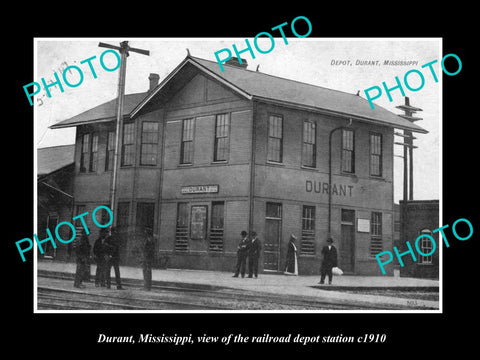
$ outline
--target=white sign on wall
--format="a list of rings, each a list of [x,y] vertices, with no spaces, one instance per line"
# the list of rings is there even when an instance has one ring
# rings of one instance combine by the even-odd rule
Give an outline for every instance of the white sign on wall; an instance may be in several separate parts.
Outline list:
[[[357,232],[362,232],[369,233],[370,231],[370,219],[362,219],[358,218],[357,221]]]

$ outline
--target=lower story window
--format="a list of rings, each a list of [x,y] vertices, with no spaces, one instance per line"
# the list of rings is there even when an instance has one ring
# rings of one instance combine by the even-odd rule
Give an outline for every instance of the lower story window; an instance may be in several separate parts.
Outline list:
[[[382,230],[382,212],[371,212],[371,232],[370,253],[372,257],[383,251]]]
[[[303,206],[302,217],[302,236],[300,248],[300,253],[308,255],[315,255],[315,206]]]
[[[424,256],[420,254],[419,253],[420,256],[419,263],[424,264],[432,264],[433,262],[432,256],[431,254],[433,253],[432,232],[426,229],[421,231],[421,235],[425,235],[420,240],[420,249],[421,253],[425,254],[429,254],[431,255]]]
[[[176,232],[175,238],[174,251],[188,251],[188,203],[178,203],[177,208]]]
[[[213,252],[223,252],[224,236],[224,202],[212,202],[211,219],[211,223],[209,241],[209,250]]]

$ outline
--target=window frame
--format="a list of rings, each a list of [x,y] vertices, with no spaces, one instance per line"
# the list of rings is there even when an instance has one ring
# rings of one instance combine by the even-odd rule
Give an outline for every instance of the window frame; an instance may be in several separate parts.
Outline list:
[[[432,242],[429,240],[425,239],[425,237],[422,237],[420,245],[420,249],[422,253],[428,253],[432,251],[433,247]],[[430,255],[426,256],[422,255],[419,252],[419,262],[417,262],[421,265],[433,265],[433,253]],[[433,238],[433,233],[431,230],[427,229],[423,229],[420,231],[420,235],[428,235]],[[424,245],[424,241],[427,241],[429,245],[426,248]],[[428,251],[423,251],[427,249],[428,247]]]
[[[213,162],[228,162],[230,153],[230,137],[231,121],[231,117],[230,113],[221,113],[215,115],[214,141],[214,147]],[[224,150],[224,155],[221,159],[218,155],[219,143],[221,139],[226,139],[225,141],[226,145],[223,146]],[[222,136],[218,135],[219,124],[219,120],[223,115],[226,122],[226,126],[224,122],[223,127]]]
[[[121,166],[126,167],[135,166],[135,122],[126,122],[123,124],[122,139],[121,165]],[[125,130],[127,126],[130,127],[131,125],[131,133],[129,130],[128,135]],[[129,141],[131,138],[131,142],[126,143],[126,136],[129,136]],[[126,157],[128,154],[128,158]],[[127,162],[126,160],[130,160]]]
[[[355,130],[351,129],[342,128],[341,135],[342,133],[341,142],[341,165],[340,163],[341,172],[347,174],[355,174]],[[345,148],[345,133],[352,133],[351,145],[351,149]],[[346,160],[345,157],[346,153],[350,153],[350,164],[349,169],[345,169]]]
[[[212,201],[211,206],[210,225],[208,238],[209,242],[208,247],[210,252],[218,253],[224,251],[225,222],[225,212],[226,206],[225,201]],[[214,223],[216,219],[216,214],[221,214],[221,227],[214,227]],[[222,206],[222,212],[216,212],[215,210],[217,206]]]
[[[383,251],[383,216],[382,212],[373,211],[371,212],[370,223],[370,255],[371,257],[375,257],[375,256]]]
[[[97,172],[98,168],[98,161],[99,137],[98,133],[91,133],[90,146],[89,163],[88,172]]]
[[[316,223],[316,206],[308,205],[302,205],[302,222],[301,235],[300,254],[305,255],[316,255]]]
[[[176,208],[177,213],[176,214],[175,227],[174,250],[176,252],[185,252],[189,250],[189,242],[190,224],[189,217],[190,219],[189,210],[189,202],[178,202]]]
[[[108,132],[107,130],[105,157],[105,170],[106,172],[114,170],[113,169],[114,164],[115,148],[115,141],[116,131],[109,130]]]
[[[90,133],[84,133],[81,138],[80,165],[79,171],[82,173],[87,173],[87,169],[89,169],[90,160]]]
[[[182,119],[181,137],[180,146],[180,165],[192,165],[194,158],[194,149],[195,127],[195,118]],[[191,130],[186,134],[191,134],[187,140],[185,140],[185,126],[189,121],[191,124]],[[185,146],[188,142],[190,145],[187,150],[189,155],[187,160],[190,160],[185,162]]]
[[[382,177],[383,175],[383,134],[375,132],[370,132],[369,135],[369,172],[370,176],[375,177]],[[372,138],[374,137],[378,137],[379,139],[379,152],[378,154],[373,152],[374,148]],[[374,161],[373,160],[374,156],[378,158],[378,174],[373,172]]]
[[[267,151],[266,156],[267,162],[271,163],[282,164],[283,162],[283,150],[284,128],[284,119],[283,115],[270,113],[272,114],[268,114],[267,123]],[[271,127],[271,120],[274,118],[279,119],[281,124],[280,137],[271,135],[272,132],[278,135],[278,129],[275,131],[270,131]],[[278,158],[272,159],[270,156],[272,151],[278,152]],[[273,141],[280,143],[279,144],[278,149],[272,149]]]
[[[140,161],[140,166],[157,166],[158,153],[159,131],[160,127],[158,121],[142,121],[141,138]],[[145,124],[151,125],[149,124],[156,124],[156,130],[152,131],[145,131]],[[146,160],[143,156],[152,157],[153,160],[151,162]],[[146,147],[154,149],[153,151],[144,151]],[[154,133],[155,140],[149,139]]]
[[[131,211],[130,206],[130,202],[128,201],[119,201],[117,204],[117,220],[116,224],[117,228],[125,228],[129,226],[130,224],[130,215]]]
[[[317,123],[313,120],[306,119],[303,121],[302,134],[302,166],[310,168],[316,168],[317,166],[317,128]],[[313,125],[313,136],[311,133],[309,137],[313,139],[313,142],[307,142],[305,138],[306,130],[305,125],[308,124]],[[306,150],[305,146],[308,145],[312,146],[311,153],[311,158],[312,160],[310,164],[306,164]]]

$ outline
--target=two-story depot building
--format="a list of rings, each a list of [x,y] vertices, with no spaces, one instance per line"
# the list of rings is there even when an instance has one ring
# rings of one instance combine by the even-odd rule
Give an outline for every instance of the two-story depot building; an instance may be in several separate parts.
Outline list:
[[[117,207],[114,211],[116,224],[122,236],[122,263],[139,263],[142,238],[138,229],[146,226],[154,229],[159,265],[179,268],[233,271],[241,230],[256,231],[263,245],[259,268],[263,271],[283,271],[288,240],[292,233],[296,235],[300,275],[319,273],[322,247],[330,231],[339,252],[339,266],[348,274],[381,274],[374,254],[393,247],[393,146],[394,128],[426,133],[424,129],[378,106],[373,111],[366,100],[359,96],[249,70],[234,61],[226,64],[223,73],[216,62],[188,56],[160,83],[156,74],[150,74],[150,91],[125,96],[123,132],[121,144]],[[52,126],[51,128],[76,127],[74,194],[76,215],[109,203],[114,150],[116,101],[112,100]]]

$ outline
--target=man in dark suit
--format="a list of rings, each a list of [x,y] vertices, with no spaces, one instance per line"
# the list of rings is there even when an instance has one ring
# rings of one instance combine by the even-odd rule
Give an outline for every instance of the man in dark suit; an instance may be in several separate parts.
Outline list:
[[[237,250],[237,259],[236,270],[233,276],[234,277],[238,277],[240,273],[242,278],[245,276],[246,266],[247,251],[248,241],[248,235],[246,231],[242,231],[241,234],[242,239],[240,241]]]
[[[104,242],[104,246],[106,257],[106,266],[105,270],[106,284],[108,289],[112,288],[111,287],[111,271],[112,265],[114,269],[117,287],[118,290],[123,290],[121,283],[119,264],[120,257],[119,252],[119,248],[117,235],[115,229],[111,229],[111,234],[106,238]]]
[[[83,229],[80,238],[75,245],[76,263],[76,271],[74,281],[74,287],[79,288],[83,288],[85,287],[82,283],[87,268],[88,260],[90,256],[90,246],[88,236]]]
[[[155,244],[153,240],[153,232],[151,228],[145,228],[145,238],[143,254],[143,264],[144,288],[147,290],[151,290],[152,280],[152,267],[154,263],[155,259]]]
[[[99,238],[95,242],[93,248],[93,253],[96,265],[95,284],[96,287],[100,286],[105,288],[105,268],[106,264],[105,262],[104,241],[108,233],[107,233],[106,229],[101,229]]]
[[[258,263],[260,255],[261,249],[261,243],[257,236],[256,232],[252,230],[251,235],[251,239],[247,247],[248,258],[249,268],[249,278],[253,278],[253,274],[257,279],[258,275]]]
[[[330,236],[327,240],[327,245],[322,248],[321,252],[323,256],[323,259],[321,267],[321,277],[320,284],[324,284],[325,278],[327,275],[329,279],[329,284],[331,284],[333,275],[332,272],[332,268],[337,266],[337,250],[333,244],[333,240]]]

